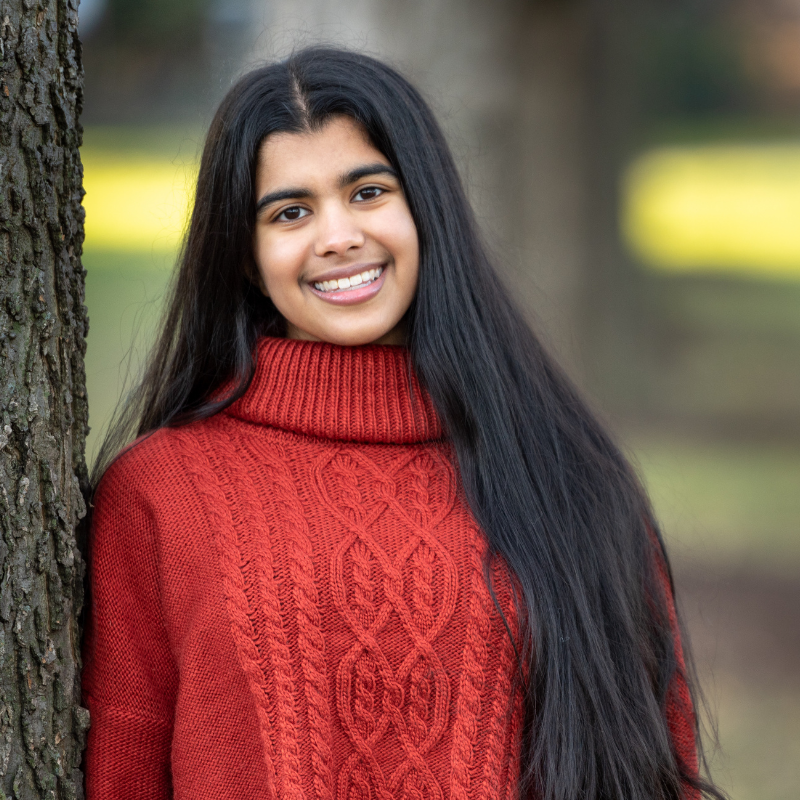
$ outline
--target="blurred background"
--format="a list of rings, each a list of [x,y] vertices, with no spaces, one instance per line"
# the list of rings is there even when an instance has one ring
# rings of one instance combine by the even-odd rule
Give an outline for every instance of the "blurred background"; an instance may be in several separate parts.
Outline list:
[[[92,455],[122,388],[132,380],[155,327],[185,221],[203,137],[216,105],[239,73],[301,45],[323,41],[343,44],[389,59],[425,92],[447,132],[482,224],[510,285],[536,326],[615,431],[647,483],[667,536],[709,706],[719,725],[720,751],[711,751],[714,775],[735,800],[795,800],[800,794],[800,0],[139,0],[83,0],[80,10],[86,74],[84,122],[87,300],[91,322],[87,360]]]

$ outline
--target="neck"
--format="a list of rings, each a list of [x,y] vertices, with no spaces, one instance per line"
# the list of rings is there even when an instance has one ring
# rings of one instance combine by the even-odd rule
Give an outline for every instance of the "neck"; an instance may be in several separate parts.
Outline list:
[[[247,392],[229,408],[228,413],[246,420],[305,435],[341,441],[357,441],[367,443],[416,443],[441,439],[443,431],[429,395],[419,384],[413,370],[409,351],[404,347],[375,345],[343,346],[329,343],[264,337],[259,343],[256,358],[256,370]]]
[[[379,345],[388,345],[407,346],[407,324],[405,316],[396,326],[378,338],[373,340],[350,342],[337,342],[331,341],[327,343],[348,346],[358,346],[370,344]],[[286,338],[295,340],[321,342],[326,341],[310,333],[299,328],[287,320],[286,327]]]

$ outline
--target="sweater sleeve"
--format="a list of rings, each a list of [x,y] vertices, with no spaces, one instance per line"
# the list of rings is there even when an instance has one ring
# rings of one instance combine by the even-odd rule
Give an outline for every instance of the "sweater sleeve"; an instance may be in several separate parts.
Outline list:
[[[677,669],[668,688],[666,698],[666,716],[674,752],[685,773],[696,777],[699,773],[697,746],[695,731],[695,715],[686,675],[686,666],[671,581],[663,558],[658,557],[658,573],[663,586],[668,609],[669,621],[674,641]],[[700,793],[692,787],[686,786],[684,790],[684,800],[700,800]]]
[[[85,759],[87,800],[159,800],[171,797],[170,754],[177,675],[164,624],[160,599],[156,531],[153,511],[137,486],[130,459],[125,455],[105,474],[96,496],[90,539],[90,604],[84,644],[83,694],[92,718]]]

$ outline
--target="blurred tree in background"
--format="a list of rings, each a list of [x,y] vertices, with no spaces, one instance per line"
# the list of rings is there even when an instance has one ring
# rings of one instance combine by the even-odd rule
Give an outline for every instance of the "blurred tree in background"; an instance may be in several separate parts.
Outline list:
[[[87,123],[141,124],[186,121],[206,113],[224,90],[215,88],[241,65],[241,55],[249,46],[253,32],[248,30],[255,1],[249,0],[82,0],[88,22],[81,34],[89,43],[85,55],[87,95],[91,98],[87,106]]]
[[[109,46],[132,45],[139,49],[148,49],[168,51],[193,49],[201,41],[210,0],[138,0],[108,0],[102,34]]]
[[[676,18],[663,20],[656,24],[642,43],[642,69],[637,91],[642,97],[642,111],[650,117],[693,118],[706,118],[721,114],[742,111],[745,107],[743,71],[740,56],[741,43],[733,30],[721,29],[716,18],[707,14],[695,19],[684,13]]]

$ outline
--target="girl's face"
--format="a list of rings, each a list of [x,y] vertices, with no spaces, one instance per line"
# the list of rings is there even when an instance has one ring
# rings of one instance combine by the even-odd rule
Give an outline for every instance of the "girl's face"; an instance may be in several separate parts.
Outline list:
[[[419,249],[416,229],[397,175],[385,157],[371,144],[363,128],[349,117],[335,117],[320,129],[306,133],[281,133],[270,135],[261,146],[256,173],[257,214],[253,245],[260,286],[286,320],[288,338],[324,341],[342,345],[380,344],[403,344],[405,337],[403,318],[414,297],[418,283]]]

